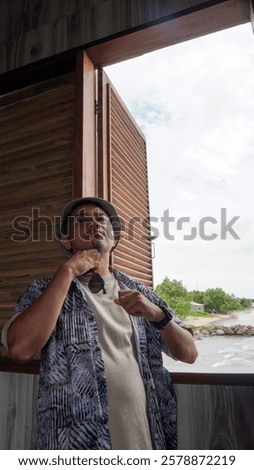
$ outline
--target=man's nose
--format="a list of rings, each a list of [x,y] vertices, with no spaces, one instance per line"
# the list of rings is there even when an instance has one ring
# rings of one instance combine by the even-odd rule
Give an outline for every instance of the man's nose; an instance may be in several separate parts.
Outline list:
[[[95,218],[91,217],[91,219],[89,223],[89,228],[99,227],[100,226],[100,222]]]

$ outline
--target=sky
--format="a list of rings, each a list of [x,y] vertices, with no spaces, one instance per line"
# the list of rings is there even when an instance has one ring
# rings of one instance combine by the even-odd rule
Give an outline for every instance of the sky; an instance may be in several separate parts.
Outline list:
[[[166,277],[180,280],[188,290],[203,290],[219,287],[229,294],[239,297],[254,298],[254,93],[254,37],[251,23],[243,25],[169,47],[105,68],[107,74],[146,137],[148,162],[151,233],[157,237],[154,241],[155,256],[153,262],[154,287]]]

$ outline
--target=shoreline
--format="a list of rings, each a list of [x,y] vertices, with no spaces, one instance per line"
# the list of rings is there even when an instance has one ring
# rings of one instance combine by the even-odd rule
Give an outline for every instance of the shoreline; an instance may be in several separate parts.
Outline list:
[[[209,326],[213,326],[219,321],[224,319],[233,318],[237,314],[234,312],[228,312],[230,313],[222,314],[215,314],[212,316],[203,317],[187,316],[184,321],[189,325],[193,326],[194,327]]]

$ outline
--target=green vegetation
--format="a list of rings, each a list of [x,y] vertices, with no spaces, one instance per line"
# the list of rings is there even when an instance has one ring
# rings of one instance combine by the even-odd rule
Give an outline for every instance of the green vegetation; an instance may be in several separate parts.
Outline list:
[[[180,318],[184,318],[192,313],[190,302],[191,300],[190,296],[186,288],[183,286],[182,281],[172,280],[171,282],[168,277],[165,277],[161,284],[157,285],[155,292],[167,302],[177,314]]]
[[[220,313],[225,313],[231,311],[243,310],[249,308],[251,303],[251,299],[237,298],[232,294],[230,295],[226,293],[220,288],[208,289],[204,292],[195,290],[190,292],[189,293],[181,281],[171,280],[167,277],[165,277],[161,284],[157,284],[155,291],[162,298],[170,305],[180,318],[184,319],[187,316],[207,316],[207,314]],[[205,312],[199,311],[193,311],[191,308],[191,302],[194,302],[204,304]]]

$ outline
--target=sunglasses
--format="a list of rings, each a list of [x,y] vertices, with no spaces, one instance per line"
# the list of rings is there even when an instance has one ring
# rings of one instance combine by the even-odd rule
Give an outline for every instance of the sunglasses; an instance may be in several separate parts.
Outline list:
[[[105,287],[105,282],[103,278],[101,277],[99,273],[95,272],[94,273],[90,279],[88,285],[89,290],[93,293],[97,293],[103,290],[103,293],[106,294]]]

